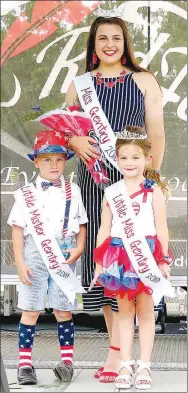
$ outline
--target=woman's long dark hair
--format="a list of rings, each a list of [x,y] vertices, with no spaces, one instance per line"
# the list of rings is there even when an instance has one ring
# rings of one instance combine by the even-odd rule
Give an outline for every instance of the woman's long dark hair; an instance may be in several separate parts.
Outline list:
[[[93,62],[93,54],[95,50],[95,43],[96,33],[99,26],[99,25],[104,24],[111,24],[120,26],[122,30],[124,39],[124,55],[126,58],[126,66],[131,69],[131,70],[137,72],[144,71],[151,72],[139,66],[135,57],[134,56],[133,46],[131,40],[126,22],[125,21],[121,19],[116,17],[106,18],[102,17],[98,17],[93,23],[90,30],[87,43],[86,66],[86,72],[90,72],[98,67],[99,63],[94,65]]]

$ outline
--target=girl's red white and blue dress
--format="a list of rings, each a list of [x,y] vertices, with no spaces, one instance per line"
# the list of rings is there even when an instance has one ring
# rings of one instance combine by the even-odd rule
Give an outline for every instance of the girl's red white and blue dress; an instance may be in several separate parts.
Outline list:
[[[111,236],[106,239],[99,247],[94,249],[94,261],[103,266],[103,272],[98,279],[98,285],[101,285],[105,287],[105,296],[115,297],[118,295],[123,298],[128,293],[128,299],[131,300],[136,296],[144,292],[149,295],[152,295],[152,288],[145,286],[136,273],[129,258],[119,233],[118,232],[118,226],[113,217],[112,222]],[[132,205],[136,215],[138,225],[141,225],[142,230],[150,249],[157,264],[162,264],[166,263],[161,243],[157,237],[154,219],[154,215],[152,205],[153,189],[154,191],[155,182],[147,179],[142,183],[140,185],[140,189],[129,197],[133,200]],[[168,253],[170,258],[169,263],[174,259],[169,249]]]

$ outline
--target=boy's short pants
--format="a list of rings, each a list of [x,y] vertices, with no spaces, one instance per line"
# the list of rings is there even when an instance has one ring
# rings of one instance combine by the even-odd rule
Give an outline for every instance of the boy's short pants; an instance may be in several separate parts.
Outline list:
[[[18,308],[19,308],[25,311],[40,311],[45,309],[46,305],[47,296],[48,294],[48,307],[51,308],[63,311],[71,311],[77,309],[77,299],[73,305],[68,301],[68,300],[64,293],[60,290],[56,283],[52,278],[47,269],[45,264],[40,255],[31,235],[29,235],[25,238],[24,251],[24,262],[31,270],[34,276],[30,277],[32,284],[30,285],[20,283],[19,289],[18,300]],[[69,265],[72,270],[75,271],[76,263],[74,263]],[[59,245],[63,242],[58,240],[58,241]]]

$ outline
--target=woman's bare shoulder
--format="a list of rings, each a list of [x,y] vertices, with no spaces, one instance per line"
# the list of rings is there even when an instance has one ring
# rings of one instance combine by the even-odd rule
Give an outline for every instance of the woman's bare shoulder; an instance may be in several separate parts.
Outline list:
[[[161,95],[160,87],[154,75],[150,72],[145,71],[142,71],[138,72],[134,72],[133,77],[138,86],[143,93],[145,95],[148,90],[151,92],[151,91],[155,92],[159,92]]]
[[[145,81],[147,83],[149,83],[153,81],[156,82],[156,79],[154,75],[150,72],[145,71],[142,71],[138,72],[134,72],[134,78],[138,79],[136,80]]]
[[[138,78],[136,79],[142,81],[146,84],[145,85],[155,86],[158,85],[157,79],[156,78],[153,73],[145,71],[140,71],[142,72],[134,73],[134,77]]]

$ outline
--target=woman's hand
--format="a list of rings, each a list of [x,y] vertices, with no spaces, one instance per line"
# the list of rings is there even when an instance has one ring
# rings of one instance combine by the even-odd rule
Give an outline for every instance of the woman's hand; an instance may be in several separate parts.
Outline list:
[[[159,264],[158,266],[162,273],[164,277],[170,279],[170,274],[171,270],[170,266],[166,263],[162,264]]]
[[[29,275],[33,275],[31,270],[30,269],[26,264],[20,264],[22,265],[18,266],[18,272],[19,278],[22,283],[27,285],[31,285],[32,283],[32,282],[29,277]]]
[[[97,264],[97,267],[95,271],[94,277],[91,283],[90,282],[90,286],[88,290],[89,291],[91,291],[94,286],[95,286],[100,274],[104,273],[103,272],[103,268],[102,266]]]
[[[102,158],[101,157],[96,148],[91,145],[94,144],[96,145],[96,140],[90,137],[86,136],[73,136],[70,141],[69,144],[70,148],[83,160],[85,164],[88,164],[91,158],[98,159]]]

